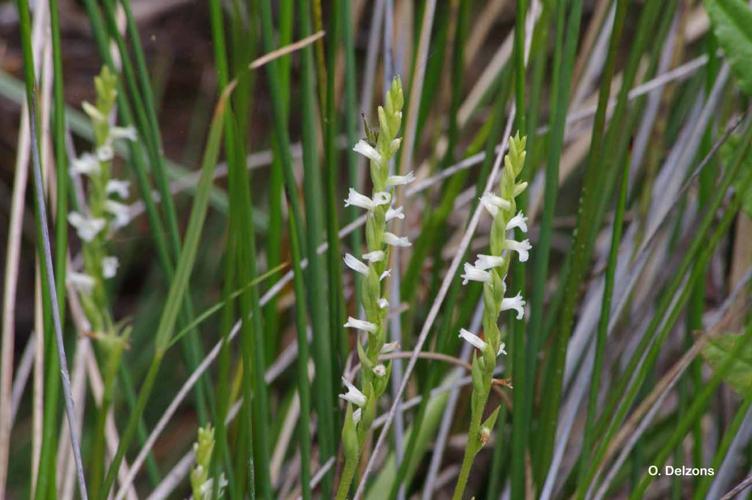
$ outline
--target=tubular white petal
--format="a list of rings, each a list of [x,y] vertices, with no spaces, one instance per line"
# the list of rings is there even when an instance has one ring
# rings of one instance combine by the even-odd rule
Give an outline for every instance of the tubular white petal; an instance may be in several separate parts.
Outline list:
[[[99,162],[95,156],[87,152],[80,157],[73,160],[71,167],[71,172],[78,174],[92,175],[99,172],[100,168]]]
[[[415,180],[415,177],[412,170],[405,175],[399,175],[389,176],[386,181],[386,186],[396,186],[405,185]]]
[[[345,264],[351,269],[359,273],[367,276],[369,271],[368,266],[358,259],[352,255],[346,252],[344,259]]]
[[[127,205],[111,200],[107,200],[105,203],[105,210],[114,216],[113,227],[114,229],[118,229],[127,225],[131,219],[131,215]]]
[[[520,211],[507,223],[506,228],[507,231],[512,230],[518,227],[522,232],[527,233],[528,230],[527,225],[527,219],[521,211]]]
[[[117,257],[111,256],[107,256],[103,258],[102,263],[103,276],[108,279],[113,277],[116,275],[119,265],[119,261]]]
[[[385,343],[382,347],[380,354],[385,354],[396,351],[400,347],[398,342],[394,341],[396,342]]]
[[[486,348],[487,344],[482,339],[466,329],[462,328],[459,333],[459,337],[465,340],[478,349],[482,351]]]
[[[383,261],[385,257],[384,252],[380,250],[376,250],[363,254],[362,258],[371,263]]]
[[[363,140],[359,140],[353,148],[353,152],[354,151],[375,162],[380,164],[382,160],[381,154],[372,146],[367,142]]]
[[[496,267],[501,266],[504,262],[504,258],[500,256],[486,255],[479,253],[474,264],[474,267],[481,270],[487,270]]]
[[[112,146],[108,144],[101,145],[96,151],[96,155],[99,160],[103,162],[107,162],[112,160],[114,156],[114,152]]]
[[[124,139],[132,141],[137,141],[137,134],[135,128],[131,126],[127,127],[115,127],[111,127],[110,132],[110,137],[115,140],[120,139]]]
[[[356,329],[372,333],[376,332],[377,327],[375,324],[368,321],[357,319],[352,317],[348,317],[348,319],[344,326],[345,327]]]
[[[76,228],[78,236],[82,240],[87,242],[93,240],[101,230],[103,230],[106,224],[106,220],[99,218],[87,218],[77,212],[73,211],[68,214],[68,222]]]
[[[382,364],[378,364],[372,369],[373,373],[378,377],[382,377],[386,375],[386,367]]]
[[[353,188],[349,188],[348,197],[345,201],[345,207],[351,206],[355,206],[367,210],[372,210],[376,206],[372,199],[360,193]]]
[[[507,298],[503,299],[501,307],[501,311],[508,310],[515,310],[517,313],[516,319],[521,320],[524,316],[524,308],[526,303],[519,292],[515,297]]]
[[[471,264],[466,262],[464,265],[464,274],[460,276],[463,280],[463,285],[466,285],[469,281],[488,282],[491,278],[490,273],[482,269],[476,267]]]
[[[122,198],[125,199],[129,197],[129,192],[130,182],[122,180],[115,179],[111,179],[107,181],[106,190],[106,194],[116,194]]]
[[[389,303],[387,299],[383,298],[380,298],[378,302],[378,304],[381,309],[385,309],[389,307]]]
[[[399,207],[395,208],[390,207],[387,211],[385,215],[385,221],[388,222],[396,218],[399,219],[404,219],[405,217],[403,207]]]
[[[384,232],[384,242],[389,245],[399,247],[408,247],[412,245],[406,237],[399,237],[389,232]]]
[[[528,239],[526,239],[520,242],[513,240],[505,240],[505,247],[510,250],[518,252],[520,262],[526,262],[529,257],[529,251],[532,247]]]
[[[366,404],[366,398],[364,394],[360,391],[344,377],[342,377],[342,381],[348,390],[347,393],[338,395],[340,398],[349,402],[357,406],[362,407]]]
[[[70,284],[75,288],[82,293],[89,295],[93,289],[95,285],[95,279],[87,274],[74,272],[69,272],[67,275],[67,279]]]
[[[511,204],[506,200],[490,192],[486,192],[480,199],[481,202],[485,209],[494,217],[498,214],[498,208],[507,209],[511,208]]]
[[[379,281],[383,281],[386,278],[390,276],[391,276],[391,269],[387,269],[381,275],[380,274]]]

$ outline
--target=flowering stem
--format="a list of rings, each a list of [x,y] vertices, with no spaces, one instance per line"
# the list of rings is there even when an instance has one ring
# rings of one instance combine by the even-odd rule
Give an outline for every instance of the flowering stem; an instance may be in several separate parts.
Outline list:
[[[359,460],[359,455],[355,455],[355,458],[347,456],[346,455],[345,462],[336,495],[336,500],[346,500],[348,494],[352,483]]]

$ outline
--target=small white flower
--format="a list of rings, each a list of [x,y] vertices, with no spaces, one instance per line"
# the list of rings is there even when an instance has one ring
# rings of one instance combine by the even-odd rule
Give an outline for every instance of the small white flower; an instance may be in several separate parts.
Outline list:
[[[385,343],[382,347],[380,354],[387,354],[396,351],[400,347],[398,342],[394,341],[396,342]]]
[[[378,306],[382,309],[385,309],[389,307],[389,303],[388,300],[382,297],[383,298],[380,298],[378,302]]]
[[[103,123],[107,121],[107,117],[103,114],[102,114],[98,108],[86,101],[82,102],[82,108],[84,112],[88,115],[90,119],[96,122]]]
[[[529,251],[532,247],[528,239],[526,239],[521,242],[516,241],[507,239],[505,242],[505,248],[514,251],[518,252],[520,262],[526,262],[529,257]]]
[[[486,255],[479,253],[474,264],[474,267],[481,270],[487,270],[496,267],[501,266],[504,262],[504,258],[500,256]]]
[[[519,228],[522,232],[527,233],[528,229],[527,228],[527,219],[521,211],[520,211],[508,222],[506,226],[506,230],[509,231],[514,229]]]
[[[113,215],[115,219],[112,224],[114,229],[117,229],[125,226],[131,221],[131,215],[128,206],[124,204],[111,200],[107,200],[105,203],[105,208],[109,213]]]
[[[380,153],[372,146],[366,141],[361,140],[353,146],[353,151],[354,151],[375,162],[379,165],[382,161],[382,157]]]
[[[495,217],[498,213],[498,209],[501,208],[506,210],[512,207],[511,206],[510,202],[490,192],[486,192],[480,199],[480,201],[484,208],[488,211],[491,216]]]
[[[95,285],[95,279],[91,276],[85,273],[69,272],[67,276],[68,281],[71,285],[82,293],[87,294],[87,295],[91,293]]]
[[[359,408],[353,412],[352,417],[354,423],[357,424],[361,421],[362,415],[362,410],[363,409]]]
[[[391,269],[388,269],[383,272],[382,273],[379,278],[379,281],[382,281],[388,277],[392,276],[391,275]]]
[[[348,390],[346,394],[340,394],[339,397],[344,400],[356,405],[356,406],[363,407],[366,403],[366,398],[364,394],[360,391],[344,377],[342,377],[342,381]]]
[[[383,261],[385,257],[384,252],[380,250],[376,250],[363,254],[362,258],[371,263]]]
[[[106,185],[106,194],[116,194],[122,198],[125,199],[129,197],[129,192],[130,182],[122,180],[114,179],[109,179]]]
[[[382,364],[378,364],[372,369],[373,373],[378,377],[382,377],[386,375],[386,367]]]
[[[71,167],[71,171],[75,174],[91,175],[99,172],[100,166],[96,157],[90,153],[86,152],[80,157],[73,160]]]
[[[388,187],[405,185],[415,180],[415,177],[412,171],[405,175],[399,175],[389,176],[386,181],[386,184]]]
[[[464,274],[460,276],[463,280],[463,285],[466,285],[469,281],[488,282],[491,278],[491,274],[487,271],[476,267],[471,264],[466,262],[464,265]]]
[[[73,211],[68,214],[68,220],[70,224],[76,228],[79,238],[84,241],[88,242],[94,239],[99,232],[103,230],[106,224],[106,220],[99,218],[88,218],[75,211]]]
[[[345,201],[345,207],[354,206],[371,211],[378,206],[389,203],[389,197],[388,193],[374,193],[374,200],[360,193],[351,187],[349,190],[348,197]]]
[[[384,239],[385,243],[392,246],[401,247],[408,247],[412,245],[406,237],[399,237],[389,232],[384,232]]]
[[[112,146],[109,144],[104,144],[98,148],[97,147],[96,154],[97,158],[102,162],[107,162],[112,160],[114,156],[114,152]]]
[[[505,349],[505,343],[503,342],[501,343],[500,344],[499,349],[497,353],[497,357],[503,354],[504,355],[508,355],[507,351]]]
[[[501,311],[508,310],[515,310],[517,313],[516,319],[521,320],[524,315],[524,308],[526,303],[519,292],[515,297],[507,298],[503,299],[501,307]]]
[[[344,259],[345,264],[351,269],[357,272],[366,276],[368,275],[369,270],[368,266],[358,259],[349,253],[346,253]]]
[[[398,207],[396,208],[390,207],[387,211],[385,215],[385,222],[389,222],[394,219],[401,219],[401,220],[405,218],[403,207]]]
[[[372,333],[376,332],[377,326],[373,323],[364,320],[360,320],[349,316],[347,321],[343,327],[356,329]]]
[[[466,329],[462,328],[458,336],[468,342],[476,348],[481,351],[485,351],[487,344],[482,339]]]
[[[103,276],[108,279],[114,277],[116,273],[119,266],[119,261],[117,257],[111,256],[107,256],[103,258],[102,262]]]
[[[522,183],[517,183],[514,188],[513,195],[515,197],[519,196],[522,192],[524,192],[528,185],[528,182],[520,182]]]
[[[135,128],[131,126],[127,127],[119,127],[115,126],[110,128],[110,138],[114,140],[121,139],[125,139],[131,141],[137,141],[137,134]]]

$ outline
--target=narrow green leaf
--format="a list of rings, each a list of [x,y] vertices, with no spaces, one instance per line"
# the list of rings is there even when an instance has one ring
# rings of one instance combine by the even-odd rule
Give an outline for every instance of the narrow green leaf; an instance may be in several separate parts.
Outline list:
[[[737,348],[744,337],[737,334],[729,333],[712,338],[702,351],[702,355],[710,366],[716,371],[727,362],[731,363],[724,377],[725,381],[734,388],[739,395],[745,398],[752,396],[752,344],[746,344]],[[738,353],[734,360],[728,361],[734,353]]]

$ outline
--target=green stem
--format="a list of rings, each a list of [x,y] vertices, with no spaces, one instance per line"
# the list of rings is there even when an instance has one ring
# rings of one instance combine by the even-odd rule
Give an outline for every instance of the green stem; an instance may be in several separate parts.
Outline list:
[[[473,463],[478,451],[477,441],[475,437],[478,433],[480,428],[480,420],[483,412],[474,411],[468,435],[468,443],[465,452],[460,472],[453,496],[453,500],[461,500],[465,491]]]
[[[336,500],[346,500],[348,494],[352,483],[359,460],[359,455],[356,454],[354,458],[346,458],[344,467],[336,495]]]

